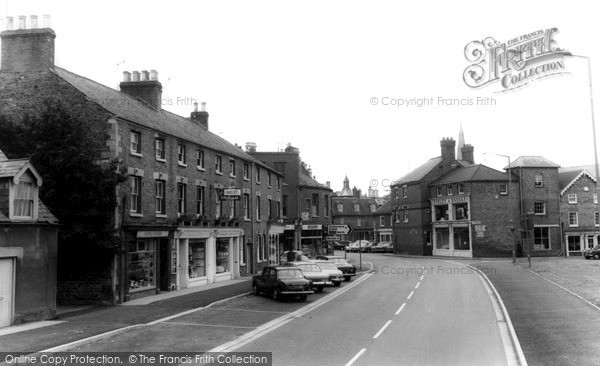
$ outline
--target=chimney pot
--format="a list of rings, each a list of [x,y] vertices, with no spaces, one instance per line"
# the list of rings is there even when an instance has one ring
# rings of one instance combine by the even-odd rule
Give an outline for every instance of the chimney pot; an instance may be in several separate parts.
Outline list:
[[[257,144],[253,142],[246,142],[245,147],[246,145],[246,152],[256,152],[257,146]]]
[[[7,16],[6,19],[6,30],[13,30],[14,24],[14,17],[10,16]]]
[[[43,27],[46,28],[50,28],[51,26],[51,19],[50,15],[43,15]]]
[[[202,112],[206,111],[206,102],[201,102],[201,111],[204,111]]]
[[[138,71],[133,71],[132,74],[132,80],[130,81],[136,82],[140,81],[140,72]]]
[[[131,73],[127,71],[124,71],[123,74],[123,82],[130,82],[131,80]]]
[[[142,70],[141,73],[141,80],[139,81],[148,81],[149,79],[149,72],[146,70]]]
[[[26,16],[19,16],[19,28],[17,29],[26,29]]]
[[[194,112],[198,112],[198,102],[195,102],[193,103],[194,107]]]
[[[37,15],[31,15],[30,18],[30,28],[33,29],[37,29],[38,27],[38,19]]]
[[[156,70],[150,70],[150,80],[157,81],[158,79],[158,71]]]

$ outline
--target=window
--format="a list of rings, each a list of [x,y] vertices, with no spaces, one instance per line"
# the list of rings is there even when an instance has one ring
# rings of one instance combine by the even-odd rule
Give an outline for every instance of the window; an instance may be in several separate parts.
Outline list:
[[[268,187],[270,188],[272,185],[272,176],[270,172],[267,173],[267,177]]]
[[[135,213],[141,213],[141,177],[135,176],[130,176],[130,212]]]
[[[260,167],[258,166],[256,166],[256,181],[259,185],[260,183]]]
[[[281,190],[281,180],[279,176],[277,176],[277,189],[280,190]]]
[[[408,210],[406,207],[404,210],[404,221],[406,224],[409,220]]]
[[[156,180],[155,183],[155,210],[156,214],[160,214],[164,215],[166,213],[165,204],[165,191],[166,193],[165,181],[160,180]]]
[[[545,202],[543,201],[535,201],[534,204],[534,214],[537,215],[544,215],[546,214],[545,207]]]
[[[395,220],[397,223],[400,222],[400,217],[401,215],[400,210],[398,210],[394,213],[396,213],[395,216],[396,216]]]
[[[260,221],[261,213],[261,205],[260,196],[257,196],[256,199],[256,220],[259,221]]]
[[[184,166],[186,166],[186,146],[184,145],[179,144],[178,147],[178,164]]]
[[[218,174],[222,174],[222,157],[217,155],[215,157],[215,172]]]
[[[221,201],[219,196],[217,195],[215,202],[215,217],[216,219],[220,219],[222,215],[222,201]]]
[[[464,186],[461,182],[461,184],[458,184],[457,190],[458,192],[458,194],[464,194]]]
[[[282,215],[285,217],[287,217],[288,213],[288,195],[283,195],[282,198]]]
[[[577,204],[577,194],[568,194],[568,203],[571,204]]]
[[[312,201],[311,212],[313,217],[318,217],[319,215],[319,198],[318,194],[312,194]]]
[[[536,173],[535,175],[534,186],[537,187],[542,187],[543,185],[543,175],[540,173]]]
[[[196,157],[197,163],[197,168],[200,170],[205,170],[205,154],[203,150],[197,150],[197,159]]]
[[[330,212],[329,203],[329,197],[330,196],[326,195],[324,197],[324,216],[327,217],[329,216],[329,210]]]
[[[499,190],[501,195],[507,195],[508,193],[508,185],[506,184],[500,184]]]
[[[361,218],[357,218],[357,226],[360,226],[358,227],[362,226],[362,220]]]
[[[534,227],[534,249],[550,249],[549,227]]]
[[[385,226],[385,216],[380,216],[380,225],[381,227]]]
[[[453,195],[452,186],[448,185],[450,186],[447,186],[447,195],[449,196]]]
[[[32,182],[25,182],[22,177],[18,185],[16,185],[16,193],[14,199],[14,203],[13,216],[17,218],[34,218],[34,212],[35,192],[36,188]]]
[[[186,184],[182,183],[178,183],[177,185],[178,203],[178,214],[183,215],[181,214],[185,214],[186,210]]]
[[[598,212],[594,212],[595,227],[596,226],[600,226],[600,213]]]
[[[371,212],[375,212],[377,208],[378,207],[374,204],[373,204],[370,206]]]
[[[403,186],[402,189],[402,194],[403,198],[407,198],[407,186]]]
[[[197,190],[196,188],[197,193],[196,206],[196,211],[197,215],[204,215],[205,209],[204,211],[205,191],[205,187],[201,186],[197,186]]]
[[[457,204],[453,205],[454,209],[454,216],[455,220],[467,220],[469,219],[468,208],[468,204],[466,203],[459,203],[461,204]]]
[[[274,219],[273,215],[272,214],[272,200],[270,199],[268,199],[267,210],[267,215],[269,219],[270,220]]]
[[[236,167],[235,160],[231,159],[229,161],[229,173],[230,177],[235,177],[236,175],[236,171],[235,173]]]
[[[569,225],[570,227],[574,227],[578,226],[578,212],[570,212],[568,213]]]
[[[569,235],[568,238],[568,250],[571,251],[581,251],[581,246],[580,237],[578,236],[573,236]]]
[[[130,134],[130,150],[131,154],[136,155],[141,155],[141,133],[136,131],[131,131]]]
[[[244,180],[249,180],[249,164],[245,163],[244,162],[243,169],[243,176]]]
[[[190,239],[188,246],[189,259],[188,270],[188,278],[195,278],[202,277],[206,276],[206,239]]]
[[[399,197],[399,192],[397,188],[395,188],[394,191],[394,196],[397,200]]]
[[[436,187],[436,195],[438,196],[442,196],[442,187]]]
[[[282,202],[278,201],[276,203],[276,210],[277,210],[276,214],[276,218],[279,219],[281,218],[281,203]]]
[[[245,221],[250,219],[250,210],[249,203],[250,199],[249,198],[249,194],[244,194],[243,197],[243,213]]]
[[[360,212],[360,206],[358,204],[354,204],[354,211],[356,212]]]
[[[339,213],[343,213],[343,204],[337,204],[336,207],[337,205],[337,210]]]
[[[448,205],[436,205],[435,208],[435,221],[442,221],[449,220],[449,210]]]
[[[236,201],[232,201],[234,200],[230,201],[229,202],[229,218],[232,219],[235,217],[237,217],[237,208]]]
[[[155,141],[155,154],[156,160],[162,161],[166,161],[165,144],[165,140],[160,138],[156,138]]]
[[[593,195],[593,200],[594,204],[598,204],[598,195],[596,194]]]

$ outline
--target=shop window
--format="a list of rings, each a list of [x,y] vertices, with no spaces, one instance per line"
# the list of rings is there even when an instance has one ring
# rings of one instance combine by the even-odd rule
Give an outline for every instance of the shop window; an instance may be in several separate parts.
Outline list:
[[[229,238],[218,238],[216,242],[216,273],[224,273],[230,271],[229,258]]]
[[[156,259],[155,240],[138,240],[129,242],[129,290],[132,291],[141,290],[155,287],[155,261]]]
[[[460,204],[455,204],[454,207],[454,216],[456,220],[468,220],[469,218],[468,205],[467,203],[462,203]]]
[[[580,239],[582,239],[578,236],[568,236],[568,250],[571,251],[581,251],[581,244]]]
[[[436,206],[435,207],[435,221],[444,221],[449,219],[449,214],[448,205],[438,205]]]
[[[549,227],[534,227],[534,249],[550,249]]]
[[[454,247],[455,250],[468,250],[470,249],[469,240],[469,229],[467,228],[457,228],[455,227],[453,231]]]
[[[436,238],[435,249],[449,249],[449,229],[447,228],[440,228],[435,231],[436,235]]]
[[[202,277],[206,276],[206,242],[203,238],[202,240],[189,240],[189,249],[188,253],[189,258],[188,269],[188,274],[189,278],[193,278]]]

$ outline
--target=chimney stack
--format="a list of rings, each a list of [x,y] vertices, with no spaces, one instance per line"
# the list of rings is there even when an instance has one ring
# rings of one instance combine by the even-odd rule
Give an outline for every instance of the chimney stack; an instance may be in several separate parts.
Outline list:
[[[208,119],[209,115],[207,111],[206,110],[206,102],[202,102],[201,105],[202,106],[200,111],[199,112],[197,107],[198,105],[196,101],[194,104],[194,111],[191,113],[190,118],[193,121],[197,123],[201,126],[207,130],[208,130]]]
[[[455,140],[451,138],[444,138],[440,141],[441,149],[441,155],[442,161],[447,162],[451,162],[455,160]]]
[[[257,146],[257,144],[253,142],[246,142],[245,147],[246,148],[246,152],[251,152],[249,153],[256,152]]]
[[[462,150],[462,160],[469,162],[470,164],[474,164],[474,148],[471,144],[467,144],[462,147],[461,152]]]
[[[161,111],[162,91],[162,85],[158,80],[158,72],[152,69],[151,73],[144,69],[141,73],[138,71],[133,71],[130,78],[130,73],[126,71],[122,73],[124,74],[123,82],[120,83],[120,90],[124,93],[132,97],[141,99],[150,106],[158,111]],[[156,79],[152,79],[153,76]]]
[[[14,31],[14,17],[6,17],[6,30],[0,33],[1,45],[1,72],[15,72],[44,71],[54,67],[54,59],[55,47],[54,43],[56,35],[54,31],[47,27],[41,28],[37,28],[37,16],[30,16],[30,29],[27,29],[26,16],[19,16],[17,29]]]

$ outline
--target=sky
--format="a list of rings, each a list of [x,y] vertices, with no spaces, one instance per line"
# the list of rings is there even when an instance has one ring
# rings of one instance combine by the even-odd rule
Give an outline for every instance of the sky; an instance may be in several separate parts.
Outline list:
[[[475,161],[500,170],[519,156],[540,155],[562,166],[594,164],[594,142],[589,81],[596,89],[600,84],[600,44],[594,35],[600,34],[598,22],[589,4],[582,1],[511,1],[493,2],[469,1],[410,2],[388,1],[54,1],[0,0],[0,20],[8,16],[49,14],[56,35],[56,65],[116,89],[124,71],[157,69],[163,88],[163,108],[188,117],[194,101],[207,103],[210,130],[233,143],[256,142],[259,151],[279,151],[289,143],[299,148],[301,156],[321,184],[330,181],[333,191],[341,190],[346,174],[351,184],[366,192],[370,185],[384,195],[390,183],[440,153],[440,139],[450,137],[457,140],[461,123],[466,143],[474,145]],[[565,57],[561,75],[542,78],[506,92],[498,82],[474,89],[464,82],[463,73],[472,63],[464,57],[466,45],[490,37],[501,43],[550,27],[559,29],[554,35],[555,46],[590,59]],[[600,92],[594,90],[596,101],[600,101]],[[417,106],[418,100],[430,103]],[[596,115],[600,109],[595,101]]]

